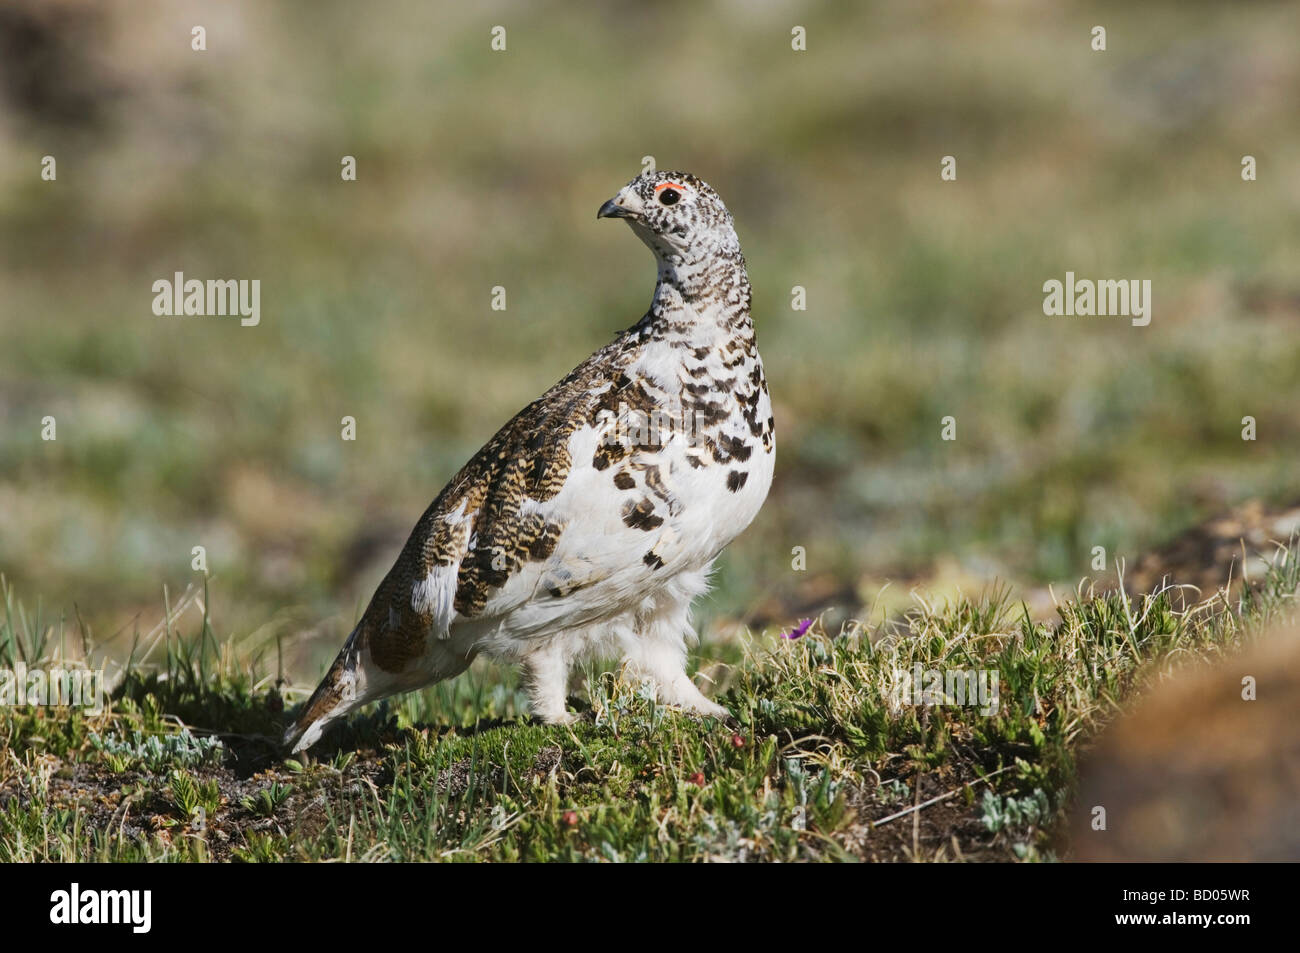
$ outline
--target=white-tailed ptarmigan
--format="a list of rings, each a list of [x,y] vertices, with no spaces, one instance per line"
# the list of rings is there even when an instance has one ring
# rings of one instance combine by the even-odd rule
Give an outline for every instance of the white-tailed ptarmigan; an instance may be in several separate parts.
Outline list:
[[[774,434],[769,395],[750,317],[751,290],[732,217],[713,188],[686,172],[649,172],[638,176],[599,209],[598,218],[623,218],[657,258],[658,278],[649,310],[640,320],[516,415],[455,476],[424,513],[319,687],[285,735],[294,752],[316,743],[326,725],[364,703],[451,677],[466,669],[478,653],[522,665],[533,714],[553,724],[572,720],[565,706],[570,669],[581,657],[622,657],[632,675],[653,681],[660,702],[719,717],[729,713],[705,697],[686,674],[687,644],[696,638],[689,619],[690,602],[704,591],[713,560],[754,518],[768,494],[774,465]]]

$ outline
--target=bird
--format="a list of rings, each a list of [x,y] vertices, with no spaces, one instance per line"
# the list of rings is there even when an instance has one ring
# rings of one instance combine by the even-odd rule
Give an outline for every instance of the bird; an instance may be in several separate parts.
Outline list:
[[[730,712],[704,695],[686,673],[689,648],[698,641],[690,616],[691,603],[708,589],[711,569],[720,552],[753,521],[767,497],[774,471],[775,437],[771,400],[751,317],[751,285],[732,216],[715,190],[690,173],[648,170],[633,179],[600,207],[596,219],[622,219],[656,257],[657,279],[649,308],[642,317],[513,417],[454,476],[425,511],[323,679],[284,735],[284,745],[295,753],[316,744],[326,726],[368,702],[455,677],[480,655],[520,667],[531,715],[548,724],[567,724],[579,717],[567,708],[569,673],[590,658],[619,658],[630,677],[652,684],[659,704],[725,720]]]

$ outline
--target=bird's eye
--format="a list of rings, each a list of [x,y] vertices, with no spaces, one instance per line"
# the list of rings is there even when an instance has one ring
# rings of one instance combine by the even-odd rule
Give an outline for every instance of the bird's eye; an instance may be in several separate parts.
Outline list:
[[[679,192],[672,188],[664,188],[659,192],[658,197],[659,202],[665,206],[670,206],[676,204],[679,200],[681,196]]]

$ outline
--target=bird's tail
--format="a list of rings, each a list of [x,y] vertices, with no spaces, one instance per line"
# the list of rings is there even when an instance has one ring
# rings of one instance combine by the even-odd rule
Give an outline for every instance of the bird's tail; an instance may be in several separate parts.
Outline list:
[[[295,753],[310,747],[319,739],[324,729],[333,721],[346,714],[363,701],[359,683],[358,661],[360,654],[360,635],[362,628],[359,623],[349,637],[327,673],[299,714],[296,720],[285,732],[283,744]]]

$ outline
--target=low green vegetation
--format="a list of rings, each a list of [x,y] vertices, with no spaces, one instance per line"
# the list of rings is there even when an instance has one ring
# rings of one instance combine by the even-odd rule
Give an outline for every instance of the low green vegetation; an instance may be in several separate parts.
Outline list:
[[[697,719],[659,706],[646,688],[594,667],[575,703],[585,716],[575,726],[544,726],[520,716],[521,700],[510,673],[485,665],[450,683],[370,709],[329,734],[308,758],[285,759],[276,742],[286,716],[282,691],[296,702],[303,692],[278,686],[232,643],[218,644],[206,628],[186,639],[169,634],[165,663],[127,670],[101,714],[24,706],[0,710],[0,861],[143,860],[545,861],[1058,860],[1070,853],[1062,831],[1081,748],[1149,679],[1238,650],[1264,628],[1293,617],[1300,574],[1294,548],[1279,550],[1267,575],[1230,602],[1225,596],[1179,611],[1167,590],[1144,596],[1086,593],[1061,605],[1054,625],[1035,620],[1003,589],[937,606],[919,601],[905,617],[826,633],[818,623],[798,639],[776,632],[751,637],[705,667],[735,720]],[[996,673],[998,705],[914,705],[897,673],[924,670]],[[0,665],[41,664],[36,648],[58,640],[23,623],[11,591],[5,591],[11,610],[0,632]]]

